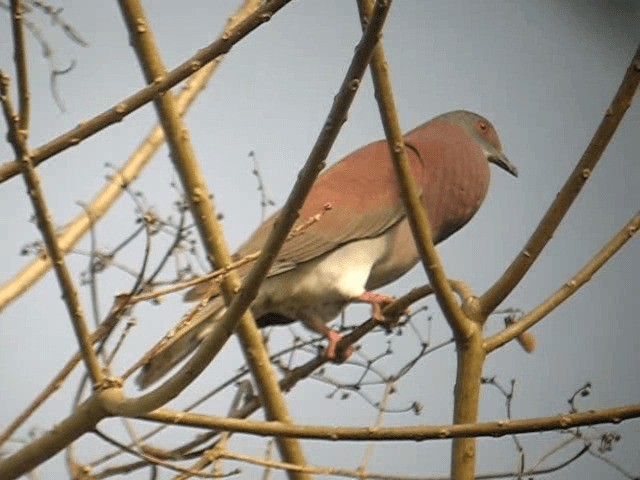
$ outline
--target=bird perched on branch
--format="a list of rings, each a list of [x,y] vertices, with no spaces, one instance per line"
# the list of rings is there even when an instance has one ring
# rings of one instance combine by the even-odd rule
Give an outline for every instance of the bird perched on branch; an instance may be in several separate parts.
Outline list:
[[[382,140],[367,145],[350,154],[319,176],[300,211],[300,223],[324,211],[318,220],[305,226],[302,231],[285,242],[250,309],[259,326],[287,323],[300,320],[310,329],[325,336],[328,342],[325,354],[328,358],[336,357],[336,345],[342,336],[327,325],[351,302],[364,302],[379,306],[389,302],[391,298],[373,291],[399,278],[414,266],[419,258],[400,195],[388,143]],[[487,193],[490,176],[489,163],[493,163],[517,177],[517,170],[504,154],[496,131],[488,120],[472,112],[460,110],[443,114],[413,129],[404,136],[406,151],[429,221],[434,243],[443,241],[465,225],[478,210]],[[205,295],[212,299],[190,322],[187,328],[178,330],[158,348],[154,357],[146,363],[136,381],[142,389],[155,382],[196,348],[204,337],[215,327],[215,320],[224,313],[224,303],[215,284],[203,283],[188,292],[185,300],[199,300]],[[240,258],[260,250],[278,217],[278,212],[265,221],[237,251],[234,258]],[[240,276],[247,274],[250,264],[239,269]]]

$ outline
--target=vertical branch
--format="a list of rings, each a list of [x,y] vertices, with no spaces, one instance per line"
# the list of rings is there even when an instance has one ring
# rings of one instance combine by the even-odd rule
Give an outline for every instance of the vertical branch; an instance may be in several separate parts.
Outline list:
[[[14,60],[16,69],[19,97],[19,122],[18,129],[25,132],[29,130],[30,116],[30,94],[28,82],[28,73],[26,57],[26,52],[23,22],[23,18],[24,8],[19,0],[11,0],[12,31],[13,35],[14,53]]]
[[[472,424],[477,422],[479,406],[482,370],[486,354],[482,346],[482,336],[479,328],[477,333],[473,335],[465,342],[457,342],[457,366],[456,381],[454,391],[454,424]],[[476,456],[476,439],[472,437],[464,438],[460,437],[453,440],[452,445],[451,468],[451,479],[456,480],[471,480],[475,478]]]
[[[78,298],[78,294],[69,271],[64,260],[64,255],[57,241],[51,214],[47,206],[41,186],[39,176],[34,168],[27,144],[28,132],[28,122],[15,113],[9,95],[9,78],[0,71],[0,94],[2,106],[8,126],[8,138],[19,161],[29,196],[33,205],[38,227],[41,231],[48,255],[52,258],[59,284],[90,378],[95,387],[104,377],[91,343],[84,313]],[[14,45],[15,52],[14,57],[17,63],[16,68],[21,78],[18,88],[18,96],[21,102],[20,111],[28,115],[29,109],[29,97],[28,93],[26,55],[24,51],[24,42],[19,0],[12,0],[12,14],[14,37],[18,39],[18,43]]]
[[[491,313],[511,292],[522,279],[547,244],[587,181],[602,155],[631,103],[640,81],[640,48],[639,46],[629,65],[621,84],[603,118],[581,158],[561,189],[522,250],[503,274],[481,297],[481,309],[486,314]]]

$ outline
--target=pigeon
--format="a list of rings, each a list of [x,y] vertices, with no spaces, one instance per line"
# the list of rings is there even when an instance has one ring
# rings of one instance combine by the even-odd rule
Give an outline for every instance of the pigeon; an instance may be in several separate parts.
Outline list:
[[[419,256],[400,195],[387,140],[379,140],[360,148],[333,165],[319,176],[300,210],[294,234],[284,244],[250,308],[258,327],[301,321],[311,330],[325,336],[328,343],[324,354],[329,359],[336,359],[336,346],[342,336],[327,325],[351,302],[370,303],[376,311],[394,299],[375,291],[399,278],[417,264]],[[426,210],[434,243],[442,242],[463,227],[479,209],[488,191],[490,176],[489,162],[517,177],[517,169],[502,152],[502,146],[494,126],[489,120],[473,112],[458,110],[439,115],[408,132],[403,138],[412,174],[418,186],[423,206]],[[213,329],[225,310],[224,302],[215,281],[197,285],[184,296],[187,301],[208,299],[208,303],[185,324],[186,328],[176,329],[158,345],[155,354],[143,367],[136,380],[141,389],[153,384],[193,351]],[[279,216],[278,211],[256,229],[234,255],[234,259],[241,259],[261,249]],[[246,275],[251,265],[247,264],[237,270],[240,276]]]

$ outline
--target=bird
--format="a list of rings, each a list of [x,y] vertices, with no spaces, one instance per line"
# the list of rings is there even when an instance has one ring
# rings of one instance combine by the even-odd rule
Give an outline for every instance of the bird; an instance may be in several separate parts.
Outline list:
[[[281,249],[250,307],[258,327],[301,321],[309,329],[326,337],[325,357],[336,360],[336,346],[342,336],[327,325],[351,302],[370,303],[374,309],[393,299],[375,291],[399,278],[417,264],[419,256],[400,195],[387,140],[379,140],[357,149],[319,175],[299,212],[298,226],[303,225],[298,235],[291,236]],[[406,152],[429,222],[434,244],[442,242],[467,224],[480,207],[488,191],[490,176],[489,162],[494,164],[517,178],[517,169],[502,151],[502,145],[492,122],[478,114],[463,109],[442,114],[418,126],[403,136]],[[200,284],[185,294],[185,301],[208,299],[208,303],[188,323],[188,327],[173,332],[158,347],[154,356],[144,364],[136,381],[141,389],[153,384],[193,351],[215,327],[215,321],[226,311],[219,288],[212,282]],[[277,212],[259,226],[233,256],[238,260],[261,249],[279,216]],[[245,276],[251,265],[246,265],[238,270],[240,277]],[[303,222],[316,217],[316,222]]]

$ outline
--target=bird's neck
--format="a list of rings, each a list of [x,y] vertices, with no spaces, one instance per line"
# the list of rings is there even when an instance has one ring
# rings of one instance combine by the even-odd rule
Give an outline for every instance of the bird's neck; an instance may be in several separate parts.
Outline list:
[[[435,159],[426,163],[425,168],[426,180],[424,184],[423,198],[431,226],[434,242],[437,243],[444,240],[468,223],[478,210],[487,193],[489,184],[490,174],[488,162],[480,148],[473,145],[461,143],[454,148],[450,145],[446,146],[447,155],[434,155]],[[452,156],[452,149],[456,154]]]

